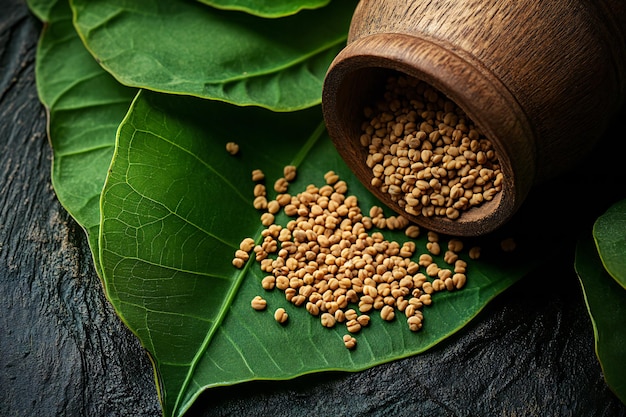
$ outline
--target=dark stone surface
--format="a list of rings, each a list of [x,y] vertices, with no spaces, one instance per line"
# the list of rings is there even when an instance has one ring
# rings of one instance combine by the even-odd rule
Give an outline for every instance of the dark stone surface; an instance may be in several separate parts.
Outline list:
[[[46,114],[37,97],[34,71],[36,47],[41,25],[21,0],[0,0],[0,417],[29,416],[157,416],[161,415],[149,359],[136,339],[118,319],[103,294],[83,232],[59,204],[50,183],[51,150],[46,138]],[[594,351],[593,332],[573,266],[571,242],[563,242],[567,249],[557,254],[551,269],[529,276],[497,298],[465,329],[424,354],[376,367],[360,373],[324,373],[302,377],[291,381],[265,381],[213,389],[202,395],[187,415],[192,416],[307,416],[311,415],[344,416],[626,416],[626,407],[614,396],[605,383]]]

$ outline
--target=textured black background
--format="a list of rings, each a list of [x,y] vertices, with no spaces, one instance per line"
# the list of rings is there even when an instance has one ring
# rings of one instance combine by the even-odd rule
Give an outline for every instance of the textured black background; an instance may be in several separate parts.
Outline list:
[[[27,416],[157,416],[161,414],[149,359],[136,339],[119,320],[105,298],[93,265],[84,233],[58,203],[50,182],[52,152],[46,137],[46,115],[35,90],[35,54],[41,23],[31,14],[23,0],[0,0],[0,417]],[[324,373],[281,382],[257,382],[209,390],[195,403],[188,416],[481,416],[626,416],[626,407],[608,390],[594,352],[593,330],[572,264],[572,239],[566,236],[553,246],[566,248],[556,253],[554,266],[524,279],[492,302],[467,328],[424,354],[357,373]],[[572,205],[563,212],[577,213],[580,207]],[[622,179],[613,180],[625,195]]]

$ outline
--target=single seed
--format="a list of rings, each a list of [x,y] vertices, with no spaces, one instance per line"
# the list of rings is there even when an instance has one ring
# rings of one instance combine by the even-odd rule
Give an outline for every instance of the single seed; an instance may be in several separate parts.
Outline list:
[[[405,229],[405,233],[407,237],[414,238],[414,239],[418,237],[420,233],[420,230],[418,226],[416,225],[411,225]]]
[[[255,197],[266,196],[266,188],[264,184],[260,184],[260,183],[255,185],[254,190],[253,192]]]
[[[228,153],[232,155],[236,155],[239,151],[239,146],[237,143],[233,142],[228,142],[226,145],[226,149]]]
[[[380,315],[381,313],[381,318],[386,321],[392,321],[395,316],[395,312],[394,308],[388,305],[385,305],[381,310]]]
[[[296,175],[296,167],[293,165],[289,165],[284,167],[283,171],[285,180],[289,182],[291,182],[295,179]]]
[[[346,326],[347,330],[351,333],[357,333],[361,330],[362,326],[356,319],[352,319],[354,320],[349,320],[346,322]]]
[[[475,247],[470,248],[469,253],[469,257],[474,260],[480,258],[481,248],[477,246],[473,246]]]
[[[285,324],[287,321],[289,316],[284,308],[277,308],[274,314],[274,318],[277,322],[281,324]]]
[[[332,313],[325,312],[320,316],[322,326],[329,328],[334,327],[336,320]]]
[[[347,334],[343,336],[343,341],[346,348],[350,349],[354,349],[356,346],[357,342],[355,338],[352,336]]]
[[[246,238],[241,241],[239,246],[240,250],[244,251],[248,253],[254,248],[255,244],[255,243],[254,239],[250,238]]]
[[[263,181],[265,177],[265,176],[262,170],[258,169],[254,169],[256,170],[253,170],[251,175],[252,177],[252,181],[257,182]]]
[[[407,318],[407,323],[408,325],[410,330],[414,332],[419,331],[422,327],[422,320],[416,316],[412,316]]]
[[[269,275],[265,277],[264,277],[262,281],[262,287],[266,290],[273,290],[276,284],[276,279],[273,275]]]
[[[258,196],[254,199],[253,204],[254,208],[258,210],[263,210],[267,208],[267,204],[268,204],[267,200],[265,196]]]
[[[267,306],[267,301],[260,296],[256,296],[252,299],[251,304],[251,306],[253,309],[258,311],[265,310]]]
[[[288,187],[288,181],[283,177],[275,181],[274,186],[274,190],[279,193],[284,193],[287,191]]]

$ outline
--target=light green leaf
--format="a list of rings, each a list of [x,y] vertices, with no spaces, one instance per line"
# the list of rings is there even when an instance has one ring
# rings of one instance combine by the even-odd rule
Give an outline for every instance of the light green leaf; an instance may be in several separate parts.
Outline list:
[[[626,289],[626,199],[618,202],[612,206],[601,216],[595,222],[593,228],[593,235],[601,261],[609,275],[613,277],[622,287]]]
[[[346,328],[326,329],[303,308],[295,308],[279,290],[265,293],[260,284],[263,275],[258,264],[250,260],[242,271],[230,265],[235,251],[245,236],[261,241],[260,213],[253,208],[252,169],[263,169],[269,189],[286,164],[298,164],[298,176],[288,191],[295,195],[309,184],[324,185],[324,172],[333,169],[348,183],[350,193],[358,197],[363,212],[380,203],[354,177],[326,135],[319,107],[292,113],[274,113],[258,108],[240,107],[188,97],[170,96],[141,91],[120,128],[114,161],[102,196],[101,261],[106,291],[118,314],[137,335],[154,360],[165,416],[180,416],[205,388],[257,379],[283,379],[326,370],[356,371],[424,351],[464,326],[494,297],[535,266],[523,255],[485,257],[483,261],[468,261],[468,284],[462,291],[435,293],[433,305],[425,309],[424,329],[413,334],[401,318],[386,324],[374,313],[371,326],[359,333],[357,350],[347,351],[341,340]],[[271,311],[280,306],[287,308],[291,318],[284,328],[274,321]],[[261,293],[271,306],[267,312],[254,312],[250,306],[251,298]],[[408,239],[401,231],[384,230],[384,238],[402,243]],[[240,153],[231,157],[224,148],[228,140],[240,144]],[[416,240],[420,253],[425,253],[425,237]],[[278,219],[284,225],[288,219],[284,215]]]
[[[266,19],[244,13],[214,9],[196,2],[180,1],[155,2],[147,0],[128,2],[121,0],[72,0],[76,28],[87,47],[102,66],[124,85],[177,94],[185,94],[242,105],[257,105],[277,111],[292,111],[320,104],[323,80],[329,64],[344,45],[355,1],[336,1],[323,8],[301,12],[293,16],[277,19]]]
[[[113,153],[116,132],[137,90],[122,86],[100,67],[86,50],[73,28],[71,11],[66,1],[48,2],[39,1],[37,7],[49,10],[43,15],[47,20],[38,45],[36,67],[36,78],[39,97],[48,110],[49,137],[53,152],[52,184],[59,201],[78,223],[87,231],[92,252],[97,255],[96,249],[100,219],[99,199]]]
[[[622,402],[626,403],[626,331],[626,291],[607,272],[604,268],[592,238],[579,240],[576,250],[575,265],[584,294],[585,299],[594,329],[596,353],[601,365],[606,382]]]
[[[197,0],[203,3],[220,9],[229,10],[237,10],[246,12],[260,17],[273,18],[291,15],[305,9],[316,9],[327,5],[331,0]]]

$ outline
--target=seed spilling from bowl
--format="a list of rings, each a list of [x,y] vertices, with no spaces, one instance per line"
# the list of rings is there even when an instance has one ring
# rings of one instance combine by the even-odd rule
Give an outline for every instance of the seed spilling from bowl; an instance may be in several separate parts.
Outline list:
[[[365,108],[360,141],[362,146],[368,148],[367,165],[372,171],[371,185],[386,194],[408,214],[427,217],[440,216],[456,220],[463,212],[493,199],[502,188],[503,176],[497,156],[491,142],[457,105],[431,86],[415,78],[404,76],[390,76],[387,81],[383,98],[374,105]]]
[[[416,257],[416,244],[411,240],[420,234],[419,226],[412,225],[402,216],[384,216],[382,208],[375,206],[371,208],[368,216],[361,212],[356,196],[348,194],[347,184],[331,171],[324,176],[325,184],[321,187],[311,184],[303,191],[294,195],[287,194],[288,183],[295,179],[295,167],[289,167],[275,198],[262,205],[254,205],[262,212],[261,220],[265,228],[262,232],[262,241],[255,245],[252,238],[243,239],[233,261],[234,266],[241,268],[252,255],[266,275],[260,283],[265,291],[281,290],[292,305],[305,308],[311,315],[318,317],[322,326],[332,328],[341,322],[348,333],[342,340],[348,349],[355,349],[356,339],[352,336],[370,324],[370,314],[377,312],[384,322],[403,318],[411,331],[420,331],[424,317],[421,308],[432,304],[432,295],[438,291],[456,291],[465,287],[467,263],[458,256],[464,245],[457,238],[449,241],[441,263],[436,263],[433,257],[442,253],[438,233],[428,232],[427,252]],[[386,240],[381,231],[372,231],[372,228],[404,230],[408,240],[402,244]],[[281,209],[292,219],[284,227],[274,223],[274,216]],[[264,312],[268,302],[260,295],[251,301],[252,309]],[[286,310],[281,307],[276,310],[274,319],[285,325],[287,319]],[[268,196],[257,182],[254,194],[255,199]],[[264,175],[256,169],[252,177],[264,181]],[[266,210],[278,205],[271,213]]]

